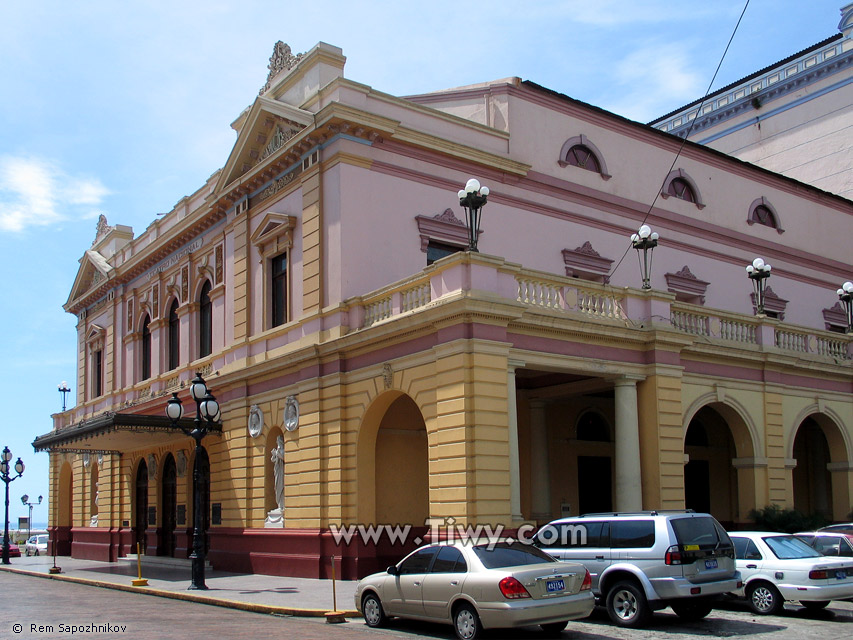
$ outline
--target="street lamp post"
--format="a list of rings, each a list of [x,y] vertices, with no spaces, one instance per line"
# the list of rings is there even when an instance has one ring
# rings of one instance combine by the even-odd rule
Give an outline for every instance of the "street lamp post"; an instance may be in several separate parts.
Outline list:
[[[466,184],[465,188],[458,192],[460,204],[465,210],[466,214],[466,223],[468,230],[468,238],[469,242],[467,251],[478,252],[477,244],[480,231],[480,223],[483,206],[486,204],[488,196],[490,192],[489,188],[485,186],[481,186],[478,180],[471,178]]]
[[[9,483],[19,478],[23,474],[24,468],[24,464],[19,456],[13,467],[18,476],[11,477],[10,462],[12,458],[12,454],[7,445],[2,451],[2,455],[0,455],[0,478],[5,484],[5,516],[4,535],[2,549],[2,564],[6,565],[10,564],[9,514]]]
[[[66,410],[66,394],[72,390],[68,386],[67,381],[62,381],[58,386],[58,390],[62,396],[62,411],[65,412]]]
[[[853,282],[847,281],[837,291],[839,298],[844,305],[846,314],[847,324],[847,333],[849,334],[853,333]]]
[[[765,315],[765,297],[766,279],[770,277],[771,268],[771,264],[766,264],[762,258],[755,258],[752,263],[746,267],[748,277],[752,280],[755,296],[756,311],[757,315]]]
[[[637,250],[638,258],[641,270],[642,284],[642,289],[651,289],[650,280],[650,272],[652,263],[653,251],[658,244],[659,234],[652,231],[648,225],[643,224],[636,233],[631,236],[632,247]]]
[[[188,430],[179,423],[183,415],[183,407],[177,393],[167,402],[166,415],[176,427],[195,440],[195,455],[193,467],[193,494],[194,498],[193,515],[193,545],[190,557],[192,561],[192,580],[189,590],[204,590],[208,588],[205,584],[205,564],[206,554],[204,546],[204,510],[207,506],[202,504],[206,497],[202,494],[201,479],[201,462],[202,440],[211,428],[220,422],[220,406],[207,387],[201,375],[197,373],[190,385],[190,395],[196,403],[196,416],[194,420],[194,429]]]
[[[33,507],[41,504],[43,500],[43,496],[40,495],[38,498],[38,502],[29,502],[29,498],[28,494],[24,494],[21,499],[23,505],[29,507],[28,520],[28,532],[27,539],[31,538],[32,521],[32,517]]]

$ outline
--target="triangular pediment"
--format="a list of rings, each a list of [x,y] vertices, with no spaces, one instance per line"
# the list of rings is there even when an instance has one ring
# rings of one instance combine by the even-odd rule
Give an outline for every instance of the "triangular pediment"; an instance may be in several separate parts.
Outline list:
[[[305,128],[313,123],[313,115],[309,112],[260,95],[245,116],[245,121],[240,128],[237,140],[218,180],[216,190],[221,191],[241,176],[254,168],[270,162],[272,158],[277,157],[290,140],[299,136]]]
[[[250,236],[251,243],[259,248],[263,254],[273,251],[288,249],[292,246],[292,235],[297,223],[297,218],[286,214],[269,212]]]
[[[98,288],[110,279],[113,271],[112,267],[104,257],[96,251],[88,250],[80,260],[80,266],[67,302],[66,307],[74,301],[84,296],[91,291]]]

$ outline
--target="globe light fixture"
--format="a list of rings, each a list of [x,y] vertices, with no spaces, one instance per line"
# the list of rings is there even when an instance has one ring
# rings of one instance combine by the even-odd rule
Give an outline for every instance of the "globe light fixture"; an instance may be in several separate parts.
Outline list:
[[[10,462],[13,456],[7,445],[0,454],[0,479],[5,483],[5,515],[4,534],[2,548],[2,564],[6,565],[10,564],[9,512],[9,484],[22,476],[25,466],[20,457],[15,461],[14,470],[17,476],[13,477],[11,475]]]
[[[637,250],[638,259],[641,272],[642,282],[642,289],[651,289],[650,280],[653,252],[658,243],[659,235],[657,232],[653,232],[648,225],[644,224],[639,228],[637,233],[632,234],[631,239],[632,247]]]
[[[465,210],[466,214],[466,223],[468,231],[468,251],[478,252],[477,244],[480,231],[480,224],[483,206],[486,204],[488,196],[490,192],[489,188],[481,185],[477,179],[471,177],[466,184],[464,189],[459,190],[457,194],[459,198],[460,204]]]
[[[66,395],[72,390],[68,387],[68,383],[66,381],[62,381],[58,386],[58,390],[62,397],[62,412],[66,411]]]
[[[771,264],[766,264],[762,258],[755,258],[751,264],[746,267],[748,277],[752,280],[755,297],[756,315],[765,315],[765,297],[766,279],[770,277],[771,268]]]
[[[847,333],[849,334],[853,333],[853,282],[847,281],[837,290],[837,294],[845,309],[847,321]]]
[[[202,490],[202,473],[201,466],[202,440],[208,434],[209,430],[219,424],[221,414],[219,405],[210,391],[201,375],[197,373],[195,378],[190,382],[190,394],[196,405],[196,413],[193,430],[186,428],[179,422],[183,416],[183,407],[176,391],[166,403],[165,413],[175,427],[194,439],[195,443],[195,453],[193,467],[193,538],[190,558],[192,562],[192,578],[189,590],[204,590],[208,589],[205,583],[205,567],[206,553],[204,543],[204,515],[207,511],[206,498]]]

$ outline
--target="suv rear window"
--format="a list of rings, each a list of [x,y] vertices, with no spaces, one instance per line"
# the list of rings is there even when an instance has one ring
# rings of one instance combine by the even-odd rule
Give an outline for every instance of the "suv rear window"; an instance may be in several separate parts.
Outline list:
[[[677,542],[681,545],[696,545],[715,548],[721,543],[725,545],[732,545],[731,540],[723,528],[712,517],[689,517],[685,518],[675,518],[670,521],[676,537]]]
[[[611,548],[648,548],[654,546],[655,541],[654,520],[627,520],[625,521],[612,521],[610,525],[611,533]]]

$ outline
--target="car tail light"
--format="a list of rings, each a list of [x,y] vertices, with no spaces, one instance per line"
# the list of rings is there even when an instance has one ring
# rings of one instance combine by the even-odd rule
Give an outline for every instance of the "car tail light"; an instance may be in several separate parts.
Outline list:
[[[529,598],[531,597],[529,593],[526,589],[516,578],[510,576],[502,579],[499,583],[499,587],[501,592],[505,598],[510,599]]]
[[[814,569],[809,572],[809,579],[813,580],[828,579],[828,572],[824,569]]]
[[[591,576],[588,570],[586,570],[582,585],[579,591],[591,590]]]
[[[683,564],[683,560],[681,551],[679,545],[673,545],[667,549],[665,556],[665,565],[679,565]]]

